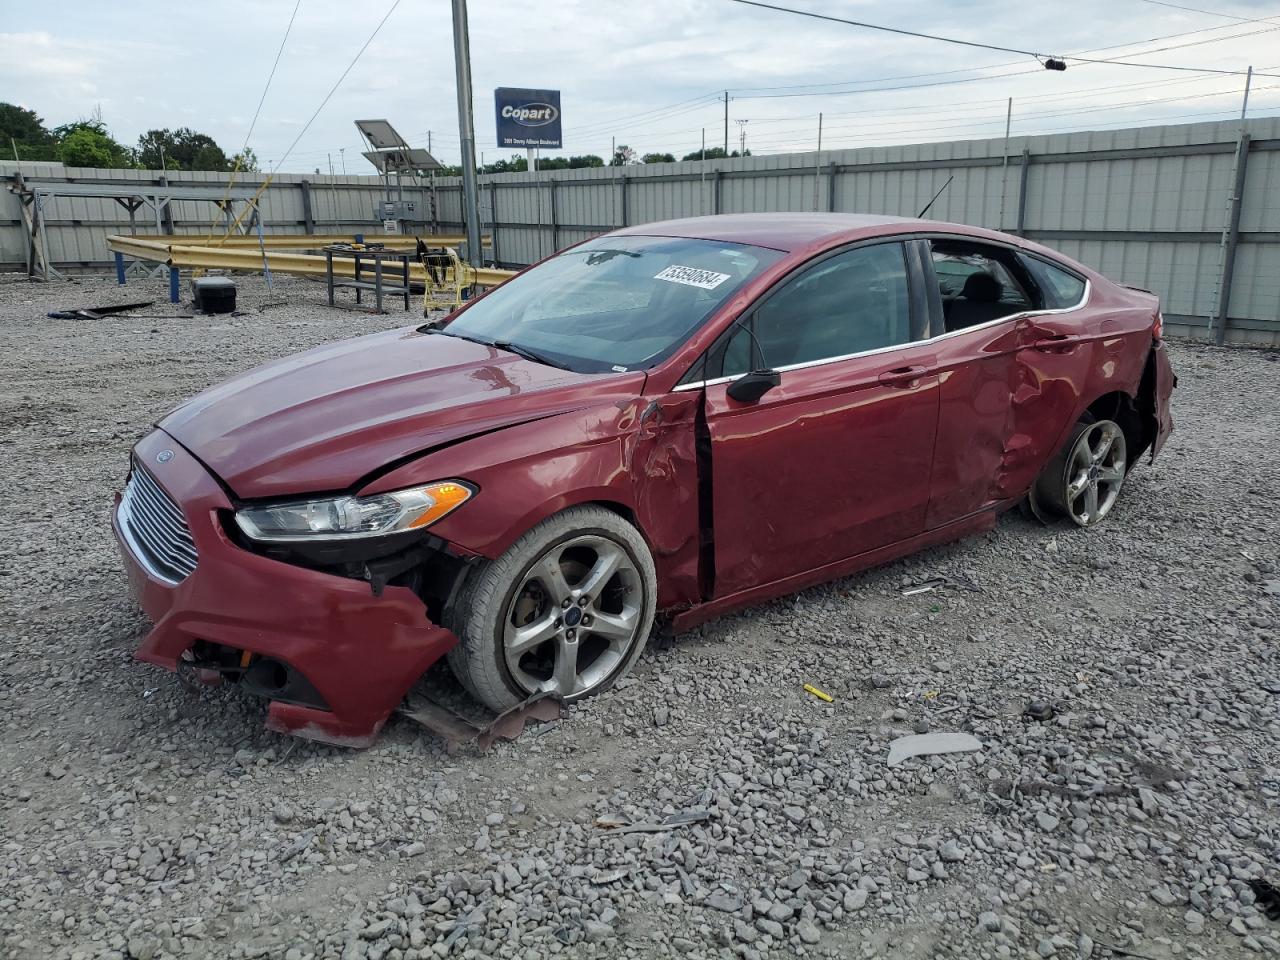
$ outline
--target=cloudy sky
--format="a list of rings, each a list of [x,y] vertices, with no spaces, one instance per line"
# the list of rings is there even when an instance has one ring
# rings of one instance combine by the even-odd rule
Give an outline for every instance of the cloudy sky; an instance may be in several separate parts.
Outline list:
[[[495,144],[492,91],[496,85],[561,89],[566,153],[608,153],[612,136],[640,151],[684,153],[724,140],[722,91],[729,89],[730,139],[736,148],[741,129],[755,154],[813,149],[820,111],[824,114],[824,148],[998,136],[1004,132],[1006,98],[1013,97],[1013,134],[1231,118],[1239,113],[1243,77],[1074,62],[1065,73],[1045,71],[1033,58],[872,31],[716,0],[469,0],[478,148],[489,162],[501,155]],[[229,154],[243,144],[296,0],[209,0],[199,3],[54,1],[10,6],[0,36],[0,98],[34,109],[52,126],[90,115],[98,107],[116,138],[130,145],[149,128],[189,126],[214,136]],[[402,0],[310,128],[302,129],[395,0],[358,3],[302,0],[250,144],[270,170],[325,171],[371,173],[353,119],[387,117],[414,146],[431,145],[442,162],[458,162],[459,146],[449,0]],[[781,5],[1021,50],[1235,71],[1258,69],[1250,102],[1250,116],[1280,114],[1280,0],[1178,0],[1179,6],[1147,0],[898,0],[774,0]]]

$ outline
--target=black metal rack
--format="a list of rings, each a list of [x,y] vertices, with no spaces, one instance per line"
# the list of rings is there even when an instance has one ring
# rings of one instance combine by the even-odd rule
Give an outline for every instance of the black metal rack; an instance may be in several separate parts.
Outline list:
[[[351,288],[355,290],[356,303],[361,305],[363,291],[370,290],[374,291],[376,312],[382,313],[384,295],[402,296],[405,311],[410,310],[410,264],[415,256],[414,251],[400,251],[381,249],[358,249],[344,245],[331,245],[325,247],[328,300],[330,306],[335,306],[335,288]],[[333,267],[334,256],[349,258],[354,261],[354,279],[335,278]],[[388,274],[384,267],[389,261],[395,271],[389,278],[400,282],[387,282]],[[372,280],[365,279],[370,268],[372,266]]]

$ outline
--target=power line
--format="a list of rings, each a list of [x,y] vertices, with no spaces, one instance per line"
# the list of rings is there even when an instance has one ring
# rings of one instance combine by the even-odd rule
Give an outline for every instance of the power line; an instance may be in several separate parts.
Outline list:
[[[1239,97],[1239,91],[1234,91],[1194,94],[1150,100],[1134,100],[1100,106],[1076,107],[1071,109],[1045,111],[1015,115],[1020,125],[1034,120],[1139,108],[1160,104],[1228,96]],[[899,123],[878,126],[869,130],[861,127],[858,134],[840,135],[842,130],[858,129],[856,124],[831,126],[831,140],[847,139],[868,132],[883,133],[900,132],[906,134],[919,129],[939,130],[964,128],[974,125],[991,125],[1004,122],[1004,117],[993,116],[989,121],[973,118],[950,124],[929,120],[923,116],[913,116]],[[805,142],[785,136],[791,133],[812,134],[809,128],[797,128],[792,130],[773,131],[755,142],[766,145],[782,143]],[[1280,89],[1280,84],[1255,88],[1259,91]],[[991,105],[993,111],[997,105],[994,100]]]
[[[244,141],[241,153],[244,154],[247,150],[252,136],[280,61],[282,54],[295,21],[297,13],[300,7],[301,0],[297,0],[285,32],[278,49],[271,69]]]
[[[1261,22],[1280,22],[1275,17],[1250,18],[1240,17],[1233,15],[1172,3],[1165,0],[1142,0],[1145,2],[1160,6],[1233,20],[1238,23]]]
[[[851,85],[945,76],[1021,65],[1023,61],[1019,60],[952,70],[860,80],[743,88],[730,88],[730,92],[739,91],[741,97],[747,96],[746,91],[794,90],[807,88]],[[1139,40],[1082,50],[1069,55],[1090,54],[1182,38],[1212,31],[1229,29],[1233,24],[1224,24],[1219,26],[1203,28]],[[1244,36],[1253,36],[1254,32],[1243,34],[1235,34],[1223,37],[1207,38],[1204,43],[1235,39]],[[1130,56],[1139,56],[1160,51],[1134,51]],[[1162,48],[1166,50],[1182,48],[1183,44],[1176,47]],[[1184,46],[1196,45],[1202,41],[1197,41]],[[1243,19],[1239,22],[1253,22]],[[1040,71],[1026,71],[1030,73],[1037,73]]]
[[[1059,102],[1090,96],[1099,92],[1135,91],[1154,87],[1163,89],[1193,83],[1204,83],[1204,78],[1189,78],[1177,80],[1144,81],[1139,83],[1086,88],[1070,92],[1022,96],[1016,97],[1018,104],[1024,105],[1030,102],[1046,101],[1042,106],[1051,106]],[[928,115],[949,117],[959,112],[971,112],[976,109],[988,108],[997,103],[1004,104],[1004,99],[985,98],[978,100],[956,101],[928,104]],[[918,108],[900,105],[887,108],[877,108],[826,114],[830,118],[836,118],[838,127],[838,118],[898,114],[904,110],[914,110]],[[762,124],[803,122],[807,117],[790,116],[753,118],[753,122]],[[1239,89],[1234,87],[1220,93],[1239,96]],[[783,131],[766,131],[766,136],[770,133],[779,133]],[[1270,70],[1276,67],[1268,66],[1261,69]],[[1148,100],[1147,102],[1164,102],[1161,100]],[[1203,95],[1219,95],[1215,92]]]
[[[401,0],[395,0],[351,61],[347,66],[285,152],[281,158],[274,166],[271,172],[272,176],[285,161],[345,79],[378,34],[384,25],[400,4]]]
[[[862,28],[975,48],[1022,55],[1042,60],[1052,56],[1045,53],[947,37],[880,25],[761,2],[761,0],[728,0],[734,3],[831,22],[839,23]],[[1156,64],[1139,63],[1115,59],[1102,60],[1076,56],[1058,55],[1058,59],[1065,59],[1083,63],[1104,63],[1112,65],[1130,66],[1191,72],[1236,75],[1244,75],[1244,71]]]

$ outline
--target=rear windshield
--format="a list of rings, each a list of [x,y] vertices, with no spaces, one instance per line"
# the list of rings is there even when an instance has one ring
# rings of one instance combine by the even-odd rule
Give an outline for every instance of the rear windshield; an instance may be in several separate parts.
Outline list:
[[[567,251],[501,285],[465,311],[446,327],[449,334],[491,343],[505,343],[545,357],[579,372],[622,371],[649,367],[667,358],[722,304],[746,282],[783,256],[781,252],[761,247],[695,239],[639,236],[601,237]]]

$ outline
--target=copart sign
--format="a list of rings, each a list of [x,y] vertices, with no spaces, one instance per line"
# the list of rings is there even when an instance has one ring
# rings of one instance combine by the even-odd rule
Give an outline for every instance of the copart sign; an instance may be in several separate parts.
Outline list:
[[[560,91],[517,88],[495,88],[495,104],[497,143],[500,147],[562,148]]]

